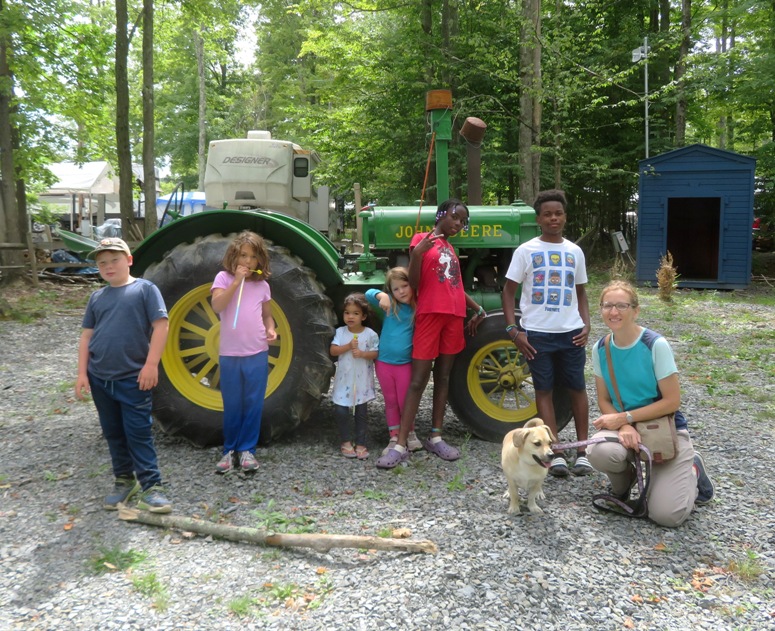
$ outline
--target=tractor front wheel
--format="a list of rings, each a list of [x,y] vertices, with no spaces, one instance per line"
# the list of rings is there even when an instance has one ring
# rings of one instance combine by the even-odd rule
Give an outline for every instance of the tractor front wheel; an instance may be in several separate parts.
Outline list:
[[[528,420],[537,415],[534,390],[527,361],[505,334],[505,321],[502,315],[492,315],[481,324],[476,335],[468,339],[466,348],[457,356],[450,378],[450,403],[454,412],[477,436],[485,440],[499,442],[511,430],[520,427]],[[572,416],[569,395],[564,389],[556,388],[553,396],[558,432],[566,426]]]

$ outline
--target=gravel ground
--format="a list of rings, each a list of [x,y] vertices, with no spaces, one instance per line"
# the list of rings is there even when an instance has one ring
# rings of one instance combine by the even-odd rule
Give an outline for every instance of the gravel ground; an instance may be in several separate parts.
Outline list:
[[[641,321],[667,334],[684,369],[684,406],[696,448],[701,450],[717,485],[717,498],[675,530],[594,511],[590,495],[605,488],[603,475],[546,481],[543,516],[508,516],[498,445],[466,437],[465,426],[448,411],[446,436],[465,451],[458,463],[446,463],[425,453],[416,454],[408,465],[388,472],[375,469],[376,455],[387,439],[380,401],[370,404],[371,457],[367,462],[347,461],[338,455],[330,402],[326,399],[311,420],[291,436],[258,451],[261,468],[254,476],[219,477],[212,473],[219,450],[198,450],[179,439],[156,435],[161,467],[176,513],[245,526],[267,525],[278,530],[306,525],[316,532],[373,536],[395,528],[409,528],[413,539],[430,539],[439,546],[437,555],[347,549],[322,553],[304,548],[274,548],[227,542],[121,521],[100,506],[111,483],[109,458],[92,405],[72,398],[81,310],[70,309],[36,323],[0,322],[0,565],[0,629],[541,629],[545,631],[573,629],[775,629],[775,519],[773,515],[775,444],[773,440],[775,315],[774,308],[719,300],[698,302],[682,293],[675,307],[663,307],[647,295]],[[143,556],[132,568],[97,572],[98,559],[114,562],[119,550]],[[423,406],[417,421],[421,431],[429,425],[429,408]],[[560,438],[574,440],[574,430],[566,428]],[[596,321],[593,339],[604,332]]]

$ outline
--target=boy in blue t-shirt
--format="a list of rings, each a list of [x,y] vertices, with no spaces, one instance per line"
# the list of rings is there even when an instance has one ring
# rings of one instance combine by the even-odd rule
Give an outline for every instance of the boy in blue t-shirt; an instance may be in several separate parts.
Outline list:
[[[149,281],[132,277],[129,273],[133,258],[126,243],[119,238],[105,238],[89,256],[95,259],[100,275],[109,285],[94,292],[90,297],[83,320],[78,357],[78,373],[75,389],[77,399],[84,399],[84,392],[91,392],[98,414],[101,427],[109,448],[115,480],[114,490],[105,498],[104,508],[112,511],[142,489],[138,507],[155,513],[169,513],[172,505],[164,493],[151,431],[151,389],[158,384],[158,366],[166,341],[168,329],[167,311],[158,288]]]

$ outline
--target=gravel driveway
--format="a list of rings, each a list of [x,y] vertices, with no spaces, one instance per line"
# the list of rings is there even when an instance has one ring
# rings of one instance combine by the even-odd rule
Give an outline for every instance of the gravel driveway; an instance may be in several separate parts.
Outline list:
[[[775,308],[749,304],[732,295],[712,299],[681,291],[674,306],[663,306],[644,289],[642,323],[665,333],[673,345],[682,374],[684,406],[695,445],[703,454],[717,487],[717,499],[675,530],[594,511],[589,497],[607,486],[602,475],[546,481],[543,516],[508,516],[498,445],[467,437],[464,425],[448,410],[446,436],[465,453],[458,463],[447,463],[422,452],[394,471],[377,471],[374,460],[387,438],[380,401],[370,404],[371,457],[367,462],[347,461],[338,455],[330,401],[325,400],[310,422],[293,434],[257,452],[261,467],[254,476],[219,477],[212,473],[219,451],[194,449],[184,441],[157,434],[160,464],[176,513],[237,525],[354,535],[384,535],[395,528],[409,528],[413,539],[430,539],[438,545],[438,555],[345,549],[322,553],[304,548],[275,548],[228,542],[121,521],[100,506],[111,483],[109,458],[92,403],[77,402],[72,395],[81,312],[74,309],[32,324],[0,321],[0,629],[494,629],[589,630],[775,629],[775,523],[773,469],[775,462]],[[422,434],[429,425],[429,407],[422,407],[417,426]],[[137,560],[126,570],[116,561],[120,552]],[[574,440],[573,428],[566,428],[560,439]],[[592,340],[604,332],[595,319]]]

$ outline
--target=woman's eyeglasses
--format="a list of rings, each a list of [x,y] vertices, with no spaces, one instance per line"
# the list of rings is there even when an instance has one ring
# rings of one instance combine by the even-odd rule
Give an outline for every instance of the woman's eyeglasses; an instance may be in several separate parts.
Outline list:
[[[626,311],[628,309],[633,305],[630,303],[620,302],[616,303],[612,303],[604,302],[606,303],[601,303],[601,307],[603,311],[610,311],[614,308],[620,312]]]

